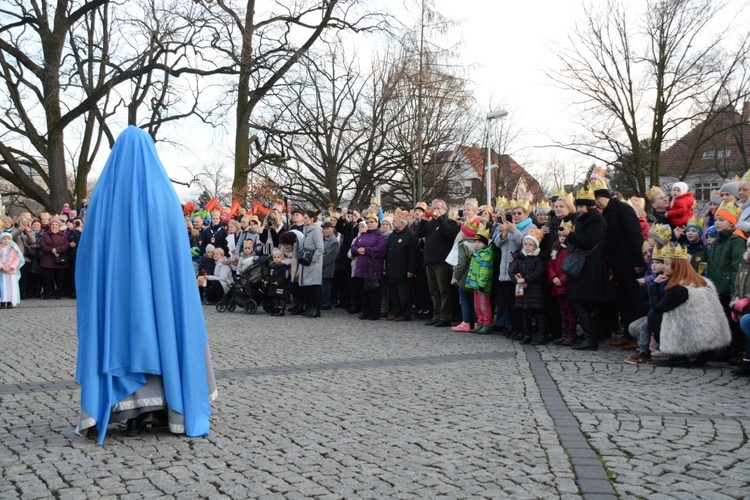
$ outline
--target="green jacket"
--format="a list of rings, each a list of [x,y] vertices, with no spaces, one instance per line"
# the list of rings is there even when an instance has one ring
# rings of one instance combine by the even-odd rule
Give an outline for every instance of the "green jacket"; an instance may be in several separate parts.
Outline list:
[[[452,277],[458,281],[458,286],[462,289],[466,289],[465,283],[473,253],[473,240],[462,240],[458,245],[458,257],[457,264],[454,269]]]
[[[720,232],[714,242],[708,259],[707,276],[714,284],[719,295],[730,295],[733,291],[733,287],[736,279],[738,268],[746,248],[746,243],[744,239],[733,233],[734,229]]]
[[[479,290],[488,295],[492,292],[492,270],[494,258],[494,250],[489,245],[484,248],[474,252],[470,263],[465,286],[466,290]]]

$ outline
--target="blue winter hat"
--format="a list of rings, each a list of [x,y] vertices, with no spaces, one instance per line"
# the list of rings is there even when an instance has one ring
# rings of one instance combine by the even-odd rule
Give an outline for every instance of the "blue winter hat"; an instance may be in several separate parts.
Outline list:
[[[703,228],[700,226],[696,224],[688,224],[686,227],[686,229],[691,228],[691,227],[696,229],[701,236],[703,236]]]
[[[719,235],[715,226],[710,226],[706,231],[705,236],[710,236],[714,238],[715,238]]]

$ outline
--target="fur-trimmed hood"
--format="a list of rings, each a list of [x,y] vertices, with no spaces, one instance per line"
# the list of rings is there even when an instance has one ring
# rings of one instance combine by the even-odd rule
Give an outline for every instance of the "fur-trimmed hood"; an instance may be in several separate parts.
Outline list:
[[[660,335],[660,351],[672,355],[695,355],[701,352],[717,350],[727,347],[731,341],[731,334],[729,325],[715,287],[711,281],[707,280],[707,287],[685,287],[688,291],[688,300],[676,308],[663,314]]]

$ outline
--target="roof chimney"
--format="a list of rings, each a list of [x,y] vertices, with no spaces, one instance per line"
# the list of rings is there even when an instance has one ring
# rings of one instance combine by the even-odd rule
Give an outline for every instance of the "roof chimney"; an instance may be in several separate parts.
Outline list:
[[[742,122],[745,123],[750,123],[750,102],[746,101],[743,105],[742,118]]]

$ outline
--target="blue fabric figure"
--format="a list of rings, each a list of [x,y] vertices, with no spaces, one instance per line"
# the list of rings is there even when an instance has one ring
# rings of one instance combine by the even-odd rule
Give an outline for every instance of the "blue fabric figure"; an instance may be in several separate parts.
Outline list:
[[[81,418],[76,432],[97,426],[99,444],[103,444],[108,424],[134,415],[133,410],[168,408],[170,431],[195,437],[208,435],[212,400],[216,395],[203,314],[190,255],[185,249],[190,248],[179,199],[158,156],[151,137],[137,127],[129,126],[117,139],[91,197],[84,230],[78,247],[76,271],[78,344],[77,379],[81,386]],[[135,210],[148,215],[148,223],[133,225],[126,234],[116,220]],[[152,392],[147,398],[133,396],[136,391],[145,390],[147,383]],[[174,423],[175,414],[180,422]]]

